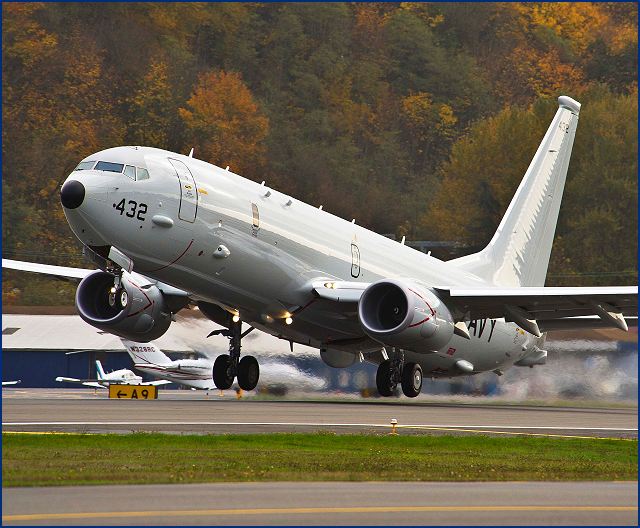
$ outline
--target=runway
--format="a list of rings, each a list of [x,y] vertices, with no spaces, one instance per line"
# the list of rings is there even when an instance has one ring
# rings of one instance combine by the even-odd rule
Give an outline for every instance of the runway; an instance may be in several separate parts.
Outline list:
[[[3,488],[3,525],[78,525],[82,524],[99,525],[258,525],[283,524],[302,525],[354,524],[389,525],[537,525],[637,525],[637,482],[493,482],[471,483],[427,482],[286,482],[282,483],[237,483],[166,485],[35,488]]]
[[[229,391],[226,396],[188,391],[163,391],[157,400],[144,401],[124,400],[109,400],[104,393],[90,390],[40,389],[2,390],[3,415],[2,432],[47,432],[123,433],[146,431],[177,433],[240,433],[332,431],[338,433],[388,433],[394,419],[401,434],[453,434],[534,435],[569,437],[638,438],[638,417],[636,408],[607,408],[553,407],[501,404],[471,404],[439,403],[420,399],[416,401],[402,400],[270,400],[238,399]]]

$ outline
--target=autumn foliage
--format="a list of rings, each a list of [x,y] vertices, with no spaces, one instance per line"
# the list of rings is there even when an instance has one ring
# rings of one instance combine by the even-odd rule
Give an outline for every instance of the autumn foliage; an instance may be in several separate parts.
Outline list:
[[[553,113],[558,95],[568,94],[584,104],[552,257],[551,275],[575,274],[575,283],[636,282],[637,135],[637,4],[576,2],[422,3],[10,3],[3,3],[3,256],[57,264],[85,265],[77,242],[67,227],[59,204],[58,187],[79,160],[95,151],[122,144],[147,145],[185,153],[194,147],[195,156],[276,188],[382,233],[471,243],[486,239],[496,226]],[[2,289],[7,300],[18,302],[37,300],[41,282],[10,276]],[[59,291],[56,286],[46,296],[55,299]]]
[[[267,135],[269,121],[260,111],[250,91],[242,81],[239,74],[221,71],[201,74],[191,96],[186,103],[187,108],[179,108],[179,114],[187,128],[186,136],[193,141],[200,157],[221,166],[230,165],[235,172],[249,176],[254,174],[259,175],[258,169],[264,165],[264,147],[263,142]]]

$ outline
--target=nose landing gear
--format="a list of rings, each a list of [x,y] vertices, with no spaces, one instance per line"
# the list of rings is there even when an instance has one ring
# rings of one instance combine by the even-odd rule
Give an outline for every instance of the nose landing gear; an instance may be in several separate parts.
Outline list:
[[[114,285],[110,288],[108,296],[108,303],[110,307],[119,309],[123,309],[127,306],[128,302],[128,294],[126,290],[122,287],[122,269],[116,274],[114,276]]]
[[[376,383],[379,394],[385,397],[392,396],[396,389],[399,383],[405,396],[413,398],[418,396],[421,391],[423,380],[422,369],[418,363],[404,363],[404,354],[401,350],[397,351],[394,349],[393,357],[384,361],[379,365],[376,376]]]
[[[255,357],[251,356],[246,356],[240,360],[241,342],[242,337],[244,337],[255,328],[251,327],[243,333],[241,329],[242,325],[241,321],[236,322],[231,322],[229,329],[220,331],[213,332],[209,335],[220,334],[227,336],[230,340],[229,347],[229,354],[223,354],[217,357],[214,363],[213,370],[213,381],[218,389],[223,390],[230,388],[233,383],[233,380],[237,377],[238,384],[242,390],[249,391],[254,389],[257,385],[259,378],[259,365]]]

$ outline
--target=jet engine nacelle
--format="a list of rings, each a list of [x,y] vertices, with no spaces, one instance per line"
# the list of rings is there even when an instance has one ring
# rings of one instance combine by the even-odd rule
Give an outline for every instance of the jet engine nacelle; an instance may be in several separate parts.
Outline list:
[[[97,271],[85,277],[80,283],[76,292],[76,308],[81,318],[89,324],[103,331],[137,342],[148,342],[158,338],[166,332],[171,322],[171,314],[161,291],[154,285],[142,289],[126,273],[122,277],[120,290],[113,294],[114,278],[113,274]]]
[[[454,330],[454,321],[446,305],[428,288],[409,280],[386,279],[371,284],[362,294],[359,302],[358,313],[360,323],[366,334],[383,344],[422,353],[434,352],[444,346],[451,340]]]

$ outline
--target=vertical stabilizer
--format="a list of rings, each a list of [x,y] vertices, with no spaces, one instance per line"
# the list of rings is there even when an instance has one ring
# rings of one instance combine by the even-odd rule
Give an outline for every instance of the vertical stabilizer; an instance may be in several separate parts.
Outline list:
[[[126,348],[128,353],[135,364],[142,364],[165,365],[169,364],[172,362],[170,358],[151,342],[147,343],[138,343],[122,339],[122,341]]]
[[[455,265],[480,277],[499,287],[544,286],[553,241],[580,109],[580,103],[564,95],[558,98],[559,107],[496,232],[488,245],[480,252],[450,261]]]
[[[98,380],[102,380],[106,379],[106,375],[103,369],[101,362],[98,360],[96,360],[97,378]]]

